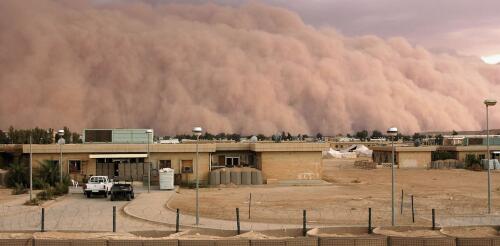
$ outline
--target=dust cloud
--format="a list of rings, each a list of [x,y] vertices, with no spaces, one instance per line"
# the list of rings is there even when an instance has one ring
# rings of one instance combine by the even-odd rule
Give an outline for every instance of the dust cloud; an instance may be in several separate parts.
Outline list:
[[[347,37],[329,28],[317,28],[304,24],[298,15],[289,11],[259,3],[250,3],[237,7],[221,6],[213,4],[165,4],[142,2],[99,3],[82,0],[1,0],[0,8],[0,130],[12,125],[18,127],[58,127],[66,125],[73,129],[114,127],[153,127],[158,133],[169,134],[189,132],[192,126],[200,125],[211,132],[232,132],[248,134],[271,134],[282,130],[294,133],[325,134],[345,133],[363,129],[384,129],[393,125],[408,133],[423,130],[445,129],[466,130],[484,128],[485,114],[482,99],[500,94],[500,66],[485,65],[477,58],[432,53],[401,38],[382,39],[374,36]],[[493,108],[490,119],[493,127],[500,122],[500,116]]]

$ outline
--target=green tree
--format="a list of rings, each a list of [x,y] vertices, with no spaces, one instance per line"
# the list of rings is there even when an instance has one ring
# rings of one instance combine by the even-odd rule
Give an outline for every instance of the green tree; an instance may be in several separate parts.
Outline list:
[[[368,131],[366,130],[362,130],[364,131],[360,131],[355,134],[355,137],[360,139],[361,140],[366,140],[366,139],[368,136]]]
[[[9,142],[9,140],[6,133],[0,130],[0,144],[8,144]]]
[[[28,181],[28,169],[26,165],[20,161],[19,162],[11,163],[9,166],[8,172],[6,175],[6,185],[9,187],[16,187],[16,184],[25,187],[27,187],[29,182]]]
[[[372,138],[376,139],[377,138],[382,138],[383,136],[382,132],[381,132],[377,130],[373,130],[371,137]]]
[[[458,132],[454,130],[452,131],[452,135],[458,135]]]
[[[60,177],[59,166],[60,166],[57,162],[49,160],[45,160],[40,163],[40,166],[38,170],[38,175],[39,179],[48,184],[51,186],[55,186],[58,181],[59,181]]]
[[[318,140],[322,140],[323,139],[323,135],[321,133],[317,133],[316,136],[316,137]]]
[[[436,144],[439,145],[443,145],[443,143],[444,137],[440,134],[435,137],[436,141]]]

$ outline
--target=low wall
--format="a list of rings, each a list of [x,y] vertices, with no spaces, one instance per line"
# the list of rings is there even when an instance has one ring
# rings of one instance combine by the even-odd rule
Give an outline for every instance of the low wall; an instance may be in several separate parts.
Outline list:
[[[365,245],[376,246],[403,246],[407,245],[418,246],[500,246],[500,236],[493,233],[497,231],[497,227],[493,227],[492,234],[480,234],[484,237],[479,237],[477,232],[474,238],[466,235],[451,234],[466,229],[475,232],[483,228],[482,232],[488,232],[487,227],[481,228],[466,227],[460,228],[456,227],[446,230],[450,235],[440,234],[423,236],[407,235],[382,235],[375,233],[369,234],[366,227],[332,227],[330,228],[316,228],[308,231],[307,236],[303,238],[301,229],[274,230],[250,232],[244,232],[238,236],[236,231],[208,229],[194,229],[177,233],[157,231],[147,231],[143,233],[137,232],[137,239],[133,236],[122,239],[115,239],[120,234],[112,234],[113,236],[105,238],[81,239],[71,239],[71,234],[65,239],[53,239],[48,235],[44,238],[39,238],[33,233],[28,233],[21,238],[11,239],[5,238],[0,240],[0,246],[109,246],[212,246],[336,246],[361,246]],[[385,231],[373,230],[382,233],[396,233],[426,230],[428,228],[416,227],[386,227]],[[88,238],[89,235],[83,233],[78,238]]]

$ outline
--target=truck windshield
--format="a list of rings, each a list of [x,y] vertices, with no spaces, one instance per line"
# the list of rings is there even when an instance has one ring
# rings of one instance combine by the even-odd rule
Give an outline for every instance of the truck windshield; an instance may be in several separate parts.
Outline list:
[[[103,183],[105,182],[105,178],[103,177],[91,177],[89,181],[89,183]]]

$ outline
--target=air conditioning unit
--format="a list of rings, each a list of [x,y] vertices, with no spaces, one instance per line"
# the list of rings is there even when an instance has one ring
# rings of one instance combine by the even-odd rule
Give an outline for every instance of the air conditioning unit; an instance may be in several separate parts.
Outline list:
[[[193,173],[193,168],[190,166],[186,166],[182,168],[182,172],[185,173]]]

